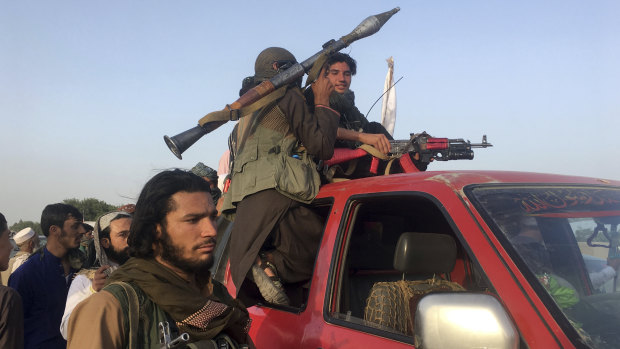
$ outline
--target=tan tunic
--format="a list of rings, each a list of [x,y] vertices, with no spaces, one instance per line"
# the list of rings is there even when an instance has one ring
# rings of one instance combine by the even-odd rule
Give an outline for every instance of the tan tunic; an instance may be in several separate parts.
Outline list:
[[[110,293],[106,291],[101,291],[91,296],[76,306],[72,314],[69,319],[68,330],[68,348],[108,348],[112,349],[117,348],[125,348],[124,340],[125,336],[123,325],[123,312],[119,301]]]
[[[22,251],[18,251],[9,261],[8,267],[6,271],[2,271],[1,276],[3,286],[7,286],[9,278],[12,272],[17,269],[20,265],[24,263],[31,254],[32,253]]]
[[[106,290],[103,290],[92,295],[80,303],[75,307],[68,320],[67,345],[67,349],[99,348],[112,349],[122,349],[126,348],[123,310],[120,303],[116,297]],[[203,295],[212,293],[212,284],[208,284],[202,291]],[[248,344],[251,349],[255,349],[252,341],[248,334],[246,339]]]
[[[18,292],[11,288],[3,286],[0,286],[0,348],[10,348],[21,349],[24,345],[24,322],[22,300]]]

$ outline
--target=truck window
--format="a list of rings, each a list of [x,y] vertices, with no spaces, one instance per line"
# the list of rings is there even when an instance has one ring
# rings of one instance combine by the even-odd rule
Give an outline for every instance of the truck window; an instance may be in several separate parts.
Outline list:
[[[467,194],[493,230],[499,241],[503,243],[517,265],[559,324],[566,327],[575,343],[584,342],[595,348],[620,348],[620,288],[617,284],[617,275],[620,258],[620,190],[601,186],[535,185],[479,185],[465,190]]]
[[[361,197],[350,201],[347,217],[347,223],[340,233],[339,250],[333,260],[343,261],[333,271],[332,297],[328,306],[331,320],[341,325],[406,342],[413,343],[413,320],[410,314],[410,304],[401,302],[402,293],[414,294],[418,299],[427,292],[445,291],[454,292],[469,290],[493,292],[475,264],[465,251],[449,222],[432,198],[420,195]],[[395,261],[395,254],[404,253],[397,249],[398,242],[404,234],[419,238],[415,241],[431,241],[431,247],[444,240],[455,247],[454,252],[437,250],[438,256],[428,255],[428,261],[423,257],[416,262],[418,266],[399,266]],[[444,259],[453,259],[449,267],[441,266],[434,267],[429,265],[441,264]],[[409,260],[416,260],[417,256],[400,256]],[[429,286],[430,283],[441,287]],[[416,253],[423,254],[419,249]]]

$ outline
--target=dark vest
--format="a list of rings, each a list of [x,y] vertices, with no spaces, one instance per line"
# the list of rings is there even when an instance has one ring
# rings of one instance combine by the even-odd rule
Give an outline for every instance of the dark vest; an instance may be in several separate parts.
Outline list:
[[[320,180],[314,161],[300,144],[292,132],[288,121],[282,110],[274,103],[254,113],[251,118],[243,121],[249,123],[248,136],[238,135],[240,142],[239,149],[236,153],[231,171],[232,176],[230,188],[225,200],[224,210],[233,208],[235,204],[247,196],[268,189],[274,189],[291,199],[305,203],[310,203],[318,193]]]

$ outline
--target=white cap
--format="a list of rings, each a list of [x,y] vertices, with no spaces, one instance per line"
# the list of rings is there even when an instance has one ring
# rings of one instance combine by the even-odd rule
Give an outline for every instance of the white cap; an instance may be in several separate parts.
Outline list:
[[[23,229],[16,233],[13,237],[13,239],[17,245],[19,245],[25,242],[31,238],[35,235],[35,231],[31,228],[29,227]]]

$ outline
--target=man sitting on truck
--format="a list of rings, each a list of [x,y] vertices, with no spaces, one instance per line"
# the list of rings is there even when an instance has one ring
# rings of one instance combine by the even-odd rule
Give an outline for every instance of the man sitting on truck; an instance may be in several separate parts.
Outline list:
[[[368,121],[355,105],[355,97],[354,93],[350,88],[352,76],[356,74],[357,64],[355,60],[347,54],[336,52],[329,56],[326,62],[327,70],[327,77],[334,86],[334,91],[330,96],[330,107],[339,112],[341,116],[338,129],[336,147],[343,148],[356,148],[362,144],[372,145],[380,151],[386,154],[391,150],[389,141],[394,139],[389,133],[380,123]],[[312,92],[307,89],[305,96],[310,106],[314,106]]]
[[[234,157],[231,173],[231,183],[225,199],[223,212],[237,209],[230,242],[230,261],[232,278],[239,296],[249,307],[256,299],[240,291],[255,284],[265,300],[270,303],[285,305],[291,304],[282,284],[306,282],[311,276],[323,226],[323,219],[306,205],[311,202],[318,192],[320,181],[313,158],[323,161],[332,157],[338,124],[339,114],[329,107],[329,96],[334,88],[323,72],[312,85],[315,104],[314,112],[310,111],[296,82],[274,92],[277,98],[252,114],[240,119],[230,150]],[[272,47],[260,52],[255,63],[255,74],[251,79],[253,84],[272,78],[280,71],[296,62],[295,57],[284,48]],[[252,282],[244,282],[247,276]]]

